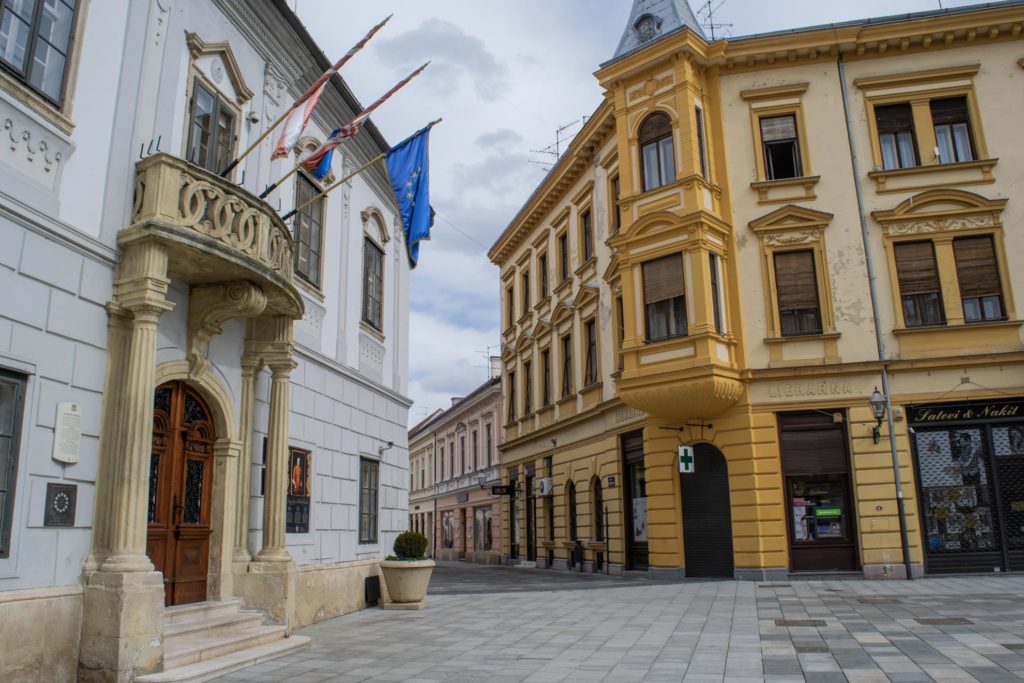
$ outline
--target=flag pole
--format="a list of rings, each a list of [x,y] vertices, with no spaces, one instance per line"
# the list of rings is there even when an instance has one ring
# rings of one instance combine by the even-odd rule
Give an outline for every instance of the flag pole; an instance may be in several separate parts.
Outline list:
[[[367,43],[370,38],[392,18],[393,14],[387,17],[369,31],[367,35],[354,46],[335,64],[317,79],[298,100],[276,120],[239,156],[235,159],[220,173],[220,177],[225,177],[273,131],[279,125],[310,98],[325,79],[337,73],[346,62]]]
[[[325,196],[338,187],[366,170],[379,161],[387,157],[388,151],[381,154],[343,178],[337,181],[317,195],[282,216],[282,220],[286,221],[306,207]],[[438,118],[427,125],[424,130],[429,130],[435,125],[443,121],[443,118]]]

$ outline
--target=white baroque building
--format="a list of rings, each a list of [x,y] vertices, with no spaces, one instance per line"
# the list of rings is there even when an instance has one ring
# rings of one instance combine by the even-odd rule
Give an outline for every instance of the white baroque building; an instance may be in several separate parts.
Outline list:
[[[201,655],[195,643],[220,645],[219,653],[259,646],[264,657],[303,645],[294,628],[364,607],[377,593],[378,564],[408,520],[407,418],[409,270],[400,222],[384,166],[380,163],[285,223],[278,217],[317,193],[321,184],[299,172],[262,201],[255,196],[362,108],[340,77],[333,77],[303,138],[287,159],[272,161],[273,133],[225,179],[217,177],[228,161],[250,145],[330,64],[283,0],[29,0],[2,5],[0,22],[0,292],[0,681],[135,680],[229,670],[245,658]],[[334,155],[332,177],[340,178],[390,146],[371,123]]]

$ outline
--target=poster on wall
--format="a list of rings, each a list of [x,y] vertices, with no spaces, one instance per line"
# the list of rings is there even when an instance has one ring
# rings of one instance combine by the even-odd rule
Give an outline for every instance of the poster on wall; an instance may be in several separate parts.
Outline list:
[[[289,480],[287,500],[286,523],[286,533],[309,533],[309,515],[311,491],[311,452],[299,449],[290,449],[289,456]]]

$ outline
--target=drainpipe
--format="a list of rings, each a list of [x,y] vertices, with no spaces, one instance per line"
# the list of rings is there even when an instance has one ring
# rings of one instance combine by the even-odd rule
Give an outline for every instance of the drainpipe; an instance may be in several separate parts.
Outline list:
[[[903,561],[907,580],[913,579],[909,554],[909,546],[904,501],[895,433],[883,335],[881,329],[874,269],[869,243],[868,230],[861,186],[858,159],[854,138],[843,57],[841,53],[837,56],[837,63],[851,162],[869,288],[878,359],[882,362],[881,378],[882,382],[882,391],[885,397],[891,457],[894,476],[898,517]]]

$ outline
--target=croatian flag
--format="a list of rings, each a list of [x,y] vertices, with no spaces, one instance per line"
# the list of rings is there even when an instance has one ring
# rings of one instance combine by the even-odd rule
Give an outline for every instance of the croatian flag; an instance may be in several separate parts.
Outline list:
[[[329,137],[325,140],[324,145],[308,158],[302,162],[304,169],[311,175],[318,180],[323,180],[330,172],[334,148],[338,145],[335,141],[339,142],[345,138],[341,137],[343,129],[340,128],[333,131]],[[332,144],[328,148],[328,143]]]
[[[315,107],[327,84],[327,78],[322,83],[305,102],[303,106],[295,108],[287,118],[271,159],[283,158],[289,156],[289,150],[293,149],[301,137],[303,132],[306,127]]]

